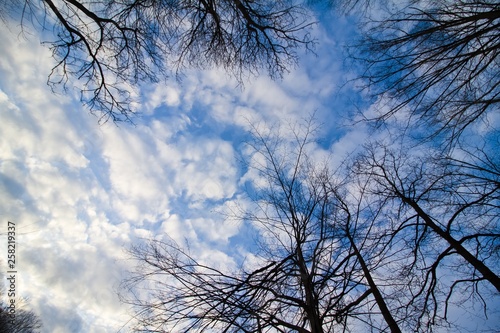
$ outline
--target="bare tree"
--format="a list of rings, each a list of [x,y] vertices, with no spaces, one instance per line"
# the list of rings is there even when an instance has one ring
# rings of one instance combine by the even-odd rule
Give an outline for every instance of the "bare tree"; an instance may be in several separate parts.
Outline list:
[[[354,47],[354,57],[362,60],[366,66],[366,71],[363,76],[367,81],[373,96],[387,95],[389,110],[385,105],[375,119],[382,121],[403,110],[409,110],[408,121],[415,125],[414,120],[427,129],[432,128],[432,132],[426,131],[430,138],[445,133],[448,144],[459,138],[465,129],[478,120],[487,120],[487,114],[497,114],[500,98],[500,6],[498,1],[480,0],[462,0],[454,1],[425,2],[419,7],[411,4],[388,18],[370,23],[363,43]]]
[[[35,313],[30,310],[26,309],[26,300],[18,298],[14,298],[15,294],[5,288],[2,281],[0,288],[0,297],[8,297],[6,302],[2,301],[0,303],[0,333],[38,333],[42,327],[42,323],[39,317]],[[5,274],[0,274],[0,278],[4,281],[6,280]]]
[[[378,214],[369,207],[363,206],[364,200],[362,183],[357,189],[354,196],[348,188],[353,184],[341,182],[340,175],[331,171],[327,164],[323,165],[309,158],[307,152],[308,136],[314,134],[313,122],[311,119],[302,130],[293,129],[295,149],[284,149],[283,140],[275,135],[261,135],[258,130],[254,130],[257,140],[254,150],[265,157],[266,162],[256,167],[269,183],[270,192],[264,192],[262,211],[267,212],[270,206],[272,212],[277,212],[278,218],[266,214],[263,219],[256,215],[251,215],[249,219],[260,223],[267,231],[271,226],[272,239],[280,239],[283,231],[292,226],[285,235],[296,235],[292,241],[281,241],[278,245],[279,249],[287,248],[287,244],[295,244],[301,253],[310,253],[302,259],[310,269],[309,274],[313,283],[309,288],[321,296],[324,294],[330,297],[337,292],[338,296],[329,302],[335,301],[336,308],[319,306],[320,311],[326,311],[323,316],[331,315],[327,311],[334,311],[337,322],[342,322],[342,329],[349,330],[363,323],[373,329],[382,331],[401,332],[398,324],[387,304],[380,286],[376,282],[372,272],[384,265],[384,254],[376,251],[380,244],[377,238],[368,239]],[[321,264],[325,257],[338,263],[333,270],[320,270]],[[340,278],[342,282],[334,284],[338,288],[324,291],[319,286],[327,285]],[[333,325],[323,325],[323,332],[332,332],[337,328]],[[315,248],[312,253],[306,248]],[[270,253],[270,258],[275,257],[275,253]],[[273,221],[278,222],[273,229]],[[303,236],[304,240],[303,245],[300,240]],[[302,222],[301,216],[307,217]],[[371,252],[373,257],[365,254]],[[320,234],[314,231],[320,229]],[[296,251],[290,248],[289,252]],[[345,286],[351,286],[348,290]]]
[[[374,144],[353,160],[347,160],[335,173],[326,163],[318,163],[309,157],[314,129],[311,121],[304,127],[295,127],[285,136],[277,129],[265,131],[254,128],[255,140],[250,143],[253,153],[248,165],[258,178],[249,193],[255,207],[236,214],[258,231],[257,247],[251,250],[258,259],[255,264],[221,269],[200,261],[181,246],[170,240],[154,240],[131,251],[140,264],[134,276],[123,284],[125,289],[138,297],[125,299],[136,308],[137,331],[225,332],[323,332],[367,330],[377,332],[397,332],[408,331],[431,332],[444,325],[454,325],[449,319],[449,308],[460,300],[459,307],[468,307],[475,299],[482,303],[486,315],[493,313],[486,299],[498,295],[500,258],[497,251],[500,246],[500,174],[497,157],[490,152],[496,148],[488,142],[476,150],[461,148],[443,156],[440,150],[420,149],[398,151],[386,145]]]
[[[369,229],[356,225],[363,213],[351,216],[340,200],[341,192],[326,164],[318,165],[308,158],[307,151],[313,127],[310,122],[302,132],[296,130],[291,143],[275,134],[265,135],[258,131],[252,146],[259,162],[252,165],[264,182],[252,191],[255,209],[246,212],[241,216],[259,231],[258,265],[249,268],[243,263],[241,268],[230,271],[219,269],[202,263],[173,241],[154,240],[143,246],[134,247],[132,254],[140,262],[135,275],[124,283],[125,290],[137,294],[136,298],[126,300],[136,308],[137,331],[160,332],[172,330],[180,332],[206,332],[211,331],[238,332],[333,332],[337,330],[349,331],[354,328],[367,326],[373,330],[401,332],[385,301],[383,291],[370,270],[383,267],[383,255],[368,254],[376,239],[368,239]],[[368,262],[374,258],[379,261]]]
[[[15,315],[10,314],[7,306],[0,308],[0,333],[33,333],[40,332],[42,325],[39,317],[35,315],[32,311],[21,309],[17,309]]]
[[[393,283],[382,272],[389,270],[396,260],[387,256],[386,247],[391,246],[390,241],[385,243],[386,236],[383,224],[380,231],[380,215],[383,211],[384,206],[375,204],[369,200],[370,195],[366,188],[368,183],[353,182],[341,187],[336,188],[335,193],[337,208],[334,213],[334,227],[341,228],[338,237],[347,240],[359,267],[362,272],[363,280],[367,286],[367,296],[373,296],[372,302],[367,299],[366,312],[350,315],[364,322],[370,322],[370,327],[379,331],[402,332],[400,326],[409,320],[408,313],[398,320],[395,316],[398,304],[394,305],[383,291],[392,290]],[[380,314],[383,319],[382,323],[372,319]],[[379,309],[379,314],[371,303],[376,304]],[[354,178],[348,177],[349,182]],[[347,186],[351,191],[345,190]]]
[[[499,203],[500,177],[497,160],[485,149],[472,152],[462,151],[453,155],[444,156],[440,153],[427,155],[415,152],[410,154],[394,150],[384,145],[371,145],[357,161],[353,170],[359,177],[369,179],[372,184],[369,190],[386,207],[384,217],[386,221],[384,234],[390,235],[392,245],[403,244],[395,248],[407,257],[400,262],[400,279],[407,281],[408,289],[398,294],[406,303],[405,308],[420,312],[416,327],[431,328],[439,319],[446,320],[451,300],[460,295],[469,300],[477,298],[484,306],[485,313],[491,312],[483,300],[500,292],[498,249],[500,245],[500,207]]]
[[[313,43],[306,30],[311,23],[306,10],[291,0],[267,1],[226,0],[220,1],[206,0],[160,1],[138,0],[87,1],[65,0],[27,0],[23,2],[9,2],[0,8],[25,23],[29,22],[55,33],[55,40],[46,43],[51,47],[56,63],[48,79],[51,86],[80,82],[81,98],[93,112],[99,113],[101,121],[112,121],[128,120],[134,110],[130,106],[132,85],[146,80],[156,82],[173,70],[175,72],[186,66],[203,67],[222,67],[240,79],[246,73],[255,73],[265,69],[272,77],[280,77],[296,60],[296,49],[302,46],[308,47]],[[0,16],[4,19],[7,15],[4,11]]]
[[[464,0],[464,1],[410,2],[388,18],[371,22],[364,41],[354,52],[367,66],[364,75],[372,94],[386,103],[373,118],[381,123],[395,115],[406,124],[405,131],[400,132],[401,146],[376,143],[369,145],[352,167],[355,178],[368,184],[367,191],[372,194],[373,206],[382,210],[380,216],[385,222],[379,229],[383,244],[388,244],[386,256],[395,259],[394,275],[386,275],[385,279],[406,281],[392,291],[397,300],[386,298],[394,317],[411,316],[405,323],[414,322],[413,330],[430,330],[440,322],[448,324],[450,305],[459,299],[464,307],[474,299],[483,305],[485,315],[493,313],[486,301],[500,292],[499,265],[500,228],[498,134],[495,123],[488,121],[497,116],[500,99],[499,71],[500,29],[500,7],[496,1]],[[409,139],[408,133],[418,135],[418,143]],[[483,121],[481,132],[471,127]],[[483,142],[483,146],[477,145],[475,141]],[[463,133],[475,135],[473,139]]]

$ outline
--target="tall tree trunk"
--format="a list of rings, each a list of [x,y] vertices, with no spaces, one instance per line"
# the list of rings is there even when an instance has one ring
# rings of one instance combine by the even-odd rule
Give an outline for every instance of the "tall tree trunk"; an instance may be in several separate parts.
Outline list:
[[[451,247],[471,265],[478,271],[496,288],[499,293],[500,291],[500,277],[492,271],[484,263],[471,253],[458,241],[436,224],[429,215],[425,213],[423,209],[415,201],[408,198],[398,191],[395,192],[400,198],[404,202],[411,206],[415,211],[433,231],[449,243]]]
[[[315,298],[314,285],[310,273],[307,268],[305,259],[304,259],[302,251],[299,244],[297,248],[297,258],[299,269],[301,281],[304,289],[305,296],[305,300],[306,308],[304,309],[306,313],[307,319],[310,325],[310,333],[323,333],[323,328],[321,319],[318,310],[318,301],[316,296]]]
[[[347,229],[347,236],[349,240],[357,258],[361,266],[365,277],[368,283],[383,317],[392,333],[401,333],[401,330],[392,315],[384,300],[383,296],[379,290],[375,282],[372,277],[367,265],[364,259],[356,245],[352,236]]]

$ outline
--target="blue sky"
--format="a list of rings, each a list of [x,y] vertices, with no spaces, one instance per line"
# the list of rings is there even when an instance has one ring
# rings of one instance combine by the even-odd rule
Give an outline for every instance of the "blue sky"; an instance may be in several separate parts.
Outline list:
[[[128,307],[120,303],[116,291],[120,282],[133,267],[125,250],[145,238],[168,236],[181,243],[188,241],[193,252],[208,261],[220,265],[233,265],[236,258],[251,258],[248,248],[253,240],[238,220],[226,219],[222,215],[237,204],[245,206],[245,182],[254,177],[240,161],[250,158],[244,144],[251,124],[273,124],[298,122],[314,113],[318,123],[323,124],[318,136],[321,140],[312,152],[319,159],[334,155],[338,161],[358,147],[371,135],[363,124],[347,126],[347,117],[365,97],[343,83],[356,76],[344,64],[343,44],[354,36],[355,25],[350,19],[324,14],[313,32],[318,42],[315,52],[301,54],[299,63],[281,81],[273,81],[265,76],[248,78],[243,87],[220,70],[187,70],[181,81],[173,79],[157,84],[144,84],[139,91],[141,115],[133,119],[135,124],[98,124],[98,119],[88,113],[78,100],[78,92],[70,88],[67,93],[52,93],[46,82],[54,61],[49,50],[40,43],[40,37],[35,30],[20,36],[17,24],[1,25],[0,42],[0,216],[3,238],[7,221],[15,221],[17,230],[18,291],[43,321],[43,332],[115,332],[126,325],[131,313]]]

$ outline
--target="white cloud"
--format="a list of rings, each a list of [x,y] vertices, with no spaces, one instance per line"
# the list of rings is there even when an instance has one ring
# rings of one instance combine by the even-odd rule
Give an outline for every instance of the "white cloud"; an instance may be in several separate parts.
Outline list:
[[[175,107],[179,106],[181,102],[180,97],[180,90],[176,83],[170,81],[166,83],[156,84],[153,91],[149,93],[146,93],[144,106],[149,114],[153,113],[155,109],[164,105],[168,107]]]

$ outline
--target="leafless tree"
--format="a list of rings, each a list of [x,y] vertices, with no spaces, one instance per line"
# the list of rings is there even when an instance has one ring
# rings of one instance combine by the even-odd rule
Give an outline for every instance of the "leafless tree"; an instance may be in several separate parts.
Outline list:
[[[34,333],[39,332],[42,326],[39,317],[35,315],[32,311],[21,309],[17,309],[15,315],[11,315],[8,311],[8,307],[3,307],[5,308],[0,308],[0,333]]]
[[[370,146],[354,165],[353,172],[362,178],[369,180],[372,184],[369,190],[378,200],[378,205],[386,205],[384,234],[388,235],[396,251],[403,255],[398,264],[400,274],[397,278],[407,282],[407,289],[398,294],[405,304],[404,309],[420,312],[416,327],[420,330],[424,327],[430,329],[439,319],[446,320],[451,300],[462,295],[466,300],[477,299],[483,303],[485,314],[495,309],[487,309],[485,299],[498,294],[500,287],[498,250],[500,245],[500,175],[497,157],[485,148],[471,152],[463,150],[444,157],[441,152],[427,154],[402,152],[380,144]]]
[[[296,49],[302,46],[309,47],[313,42],[306,30],[312,23],[305,8],[298,5],[292,0],[269,1],[225,0],[221,1],[207,0],[157,1],[139,0],[84,1],[68,0],[28,0],[20,2],[8,1],[0,9],[4,11],[0,17],[5,18],[8,14],[21,20],[24,24],[28,21],[36,26],[54,32],[55,39],[46,43],[51,47],[56,63],[49,77],[49,83],[53,86],[80,83],[81,99],[95,112],[99,112],[102,122],[111,119],[115,121],[128,120],[134,110],[130,107],[132,85],[145,81],[157,81],[172,71],[176,72],[187,66],[203,67],[222,67],[240,79],[247,73],[255,73],[265,69],[272,77],[280,77],[296,60]]]
[[[363,16],[368,15],[369,11],[380,6],[380,5],[384,5],[389,1],[383,0],[306,0],[307,4],[314,7],[318,6],[327,10],[332,10],[341,15],[351,15],[351,14],[363,17]]]
[[[255,209],[246,212],[241,216],[259,231],[257,255],[260,263],[255,267],[242,267],[233,271],[222,270],[200,262],[174,242],[154,240],[143,246],[135,247],[131,252],[140,264],[134,277],[124,283],[124,290],[133,291],[139,296],[128,300],[137,310],[137,331],[160,332],[172,330],[180,332],[207,332],[212,331],[235,332],[333,332],[337,330],[348,331],[357,327],[367,326],[373,330],[401,332],[385,301],[383,292],[371,270],[383,266],[381,255],[370,254],[369,249],[377,240],[368,238],[369,229],[358,225],[362,213],[349,216],[348,200],[341,201],[340,183],[336,183],[326,164],[318,165],[308,158],[307,149],[313,129],[310,122],[303,132],[295,131],[292,143],[275,134],[265,135],[257,131],[256,141],[251,145],[258,156],[252,166],[265,181],[252,191]],[[367,262],[375,257],[378,262]]]
[[[381,209],[380,217],[386,222],[379,229],[383,244],[388,244],[386,256],[395,259],[394,275],[386,275],[385,279],[405,281],[399,288],[392,289],[397,301],[386,297],[394,317],[399,318],[407,313],[414,330],[431,330],[438,322],[448,322],[450,305],[460,299],[465,307],[472,300],[477,300],[483,307],[485,315],[493,313],[486,300],[497,296],[500,291],[499,264],[500,229],[498,135],[495,123],[489,121],[498,115],[500,88],[499,56],[500,44],[500,8],[497,1],[465,0],[466,1],[415,2],[403,7],[389,18],[371,22],[363,43],[354,53],[367,65],[364,75],[372,94],[386,103],[372,119],[382,122],[397,114],[398,120],[403,120],[406,127],[400,134],[401,146],[376,143],[369,145],[352,167],[354,177],[367,183],[367,192],[372,194],[373,206]],[[408,137],[409,133],[418,135],[418,143]],[[481,131],[471,126],[483,121]],[[480,147],[475,141],[483,142]]]
[[[315,127],[311,121],[303,127],[294,127],[283,136],[278,128],[265,131],[254,128],[255,140],[249,143],[252,153],[249,166],[257,179],[248,194],[255,207],[236,214],[258,231],[257,246],[251,250],[258,259],[252,267],[245,264],[231,269],[214,267],[198,260],[184,248],[170,240],[155,240],[133,249],[132,253],[140,264],[135,275],[123,284],[126,291],[136,292],[137,297],[127,300],[137,309],[138,331],[249,332],[323,332],[367,330],[377,332],[398,332],[407,331],[432,332],[439,327],[453,325],[449,318],[449,310],[452,305],[467,307],[476,299],[482,304],[486,315],[494,313],[485,300],[499,294],[500,205],[500,171],[494,145],[488,140],[475,150],[459,148],[444,156],[441,150],[421,149],[399,151],[387,145],[373,144],[352,160],[348,159],[334,172],[327,161],[319,163],[309,157]]]
[[[14,298],[15,295],[10,291],[4,287],[2,282],[0,289],[0,297],[4,299],[0,303],[0,333],[38,333],[42,327],[42,323],[39,317],[35,313],[30,310],[26,309],[26,300],[18,298]],[[2,281],[6,280],[5,274],[0,274]]]
[[[392,293],[397,282],[390,279],[384,273],[392,268],[397,260],[386,249],[392,246],[390,237],[387,237],[385,226],[379,217],[383,213],[384,205],[374,204],[366,187],[369,183],[356,181],[352,177],[348,177],[349,183],[339,187],[335,190],[336,204],[337,208],[334,213],[334,227],[340,228],[339,237],[347,241],[362,273],[363,280],[367,287],[367,295],[367,300],[364,311],[356,314],[351,314],[352,317],[369,324],[371,330],[380,331],[401,332],[401,327],[410,320],[410,315],[406,313],[398,319],[396,315],[400,306],[398,302],[392,301],[387,292]],[[382,317],[382,321],[375,318]]]
[[[444,133],[448,144],[457,140],[466,128],[478,120],[487,120],[487,114],[497,114],[500,100],[500,5],[498,1],[480,0],[461,0],[457,1],[422,1],[419,6],[411,4],[387,18],[371,22],[362,43],[353,48],[354,57],[362,60],[367,67],[363,77],[367,82],[374,97],[385,94],[387,103],[375,118],[382,121],[401,111],[409,113],[408,120],[413,128],[416,122],[429,130],[426,135],[434,137]]]

